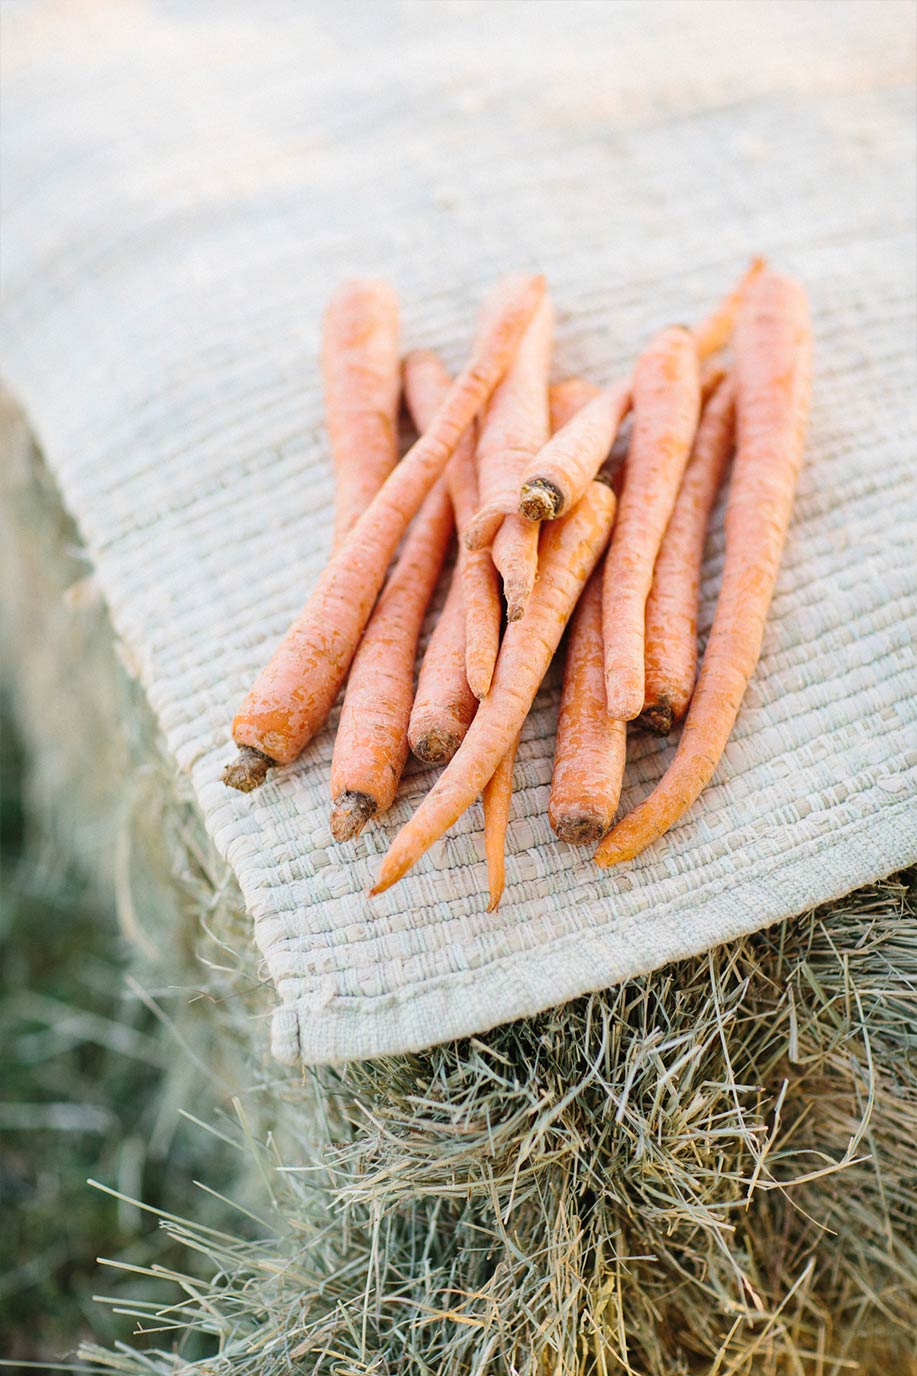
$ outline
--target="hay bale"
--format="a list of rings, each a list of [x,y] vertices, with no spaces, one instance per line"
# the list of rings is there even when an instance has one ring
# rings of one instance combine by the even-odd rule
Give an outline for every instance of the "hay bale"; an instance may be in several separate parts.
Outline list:
[[[119,658],[103,603],[92,597],[79,542],[23,422],[6,399],[2,410],[5,673],[33,761],[29,796],[62,844],[112,892],[146,985],[184,989],[176,1083],[186,1056],[206,1059],[226,1114],[216,1130],[239,1146],[237,1174],[214,1185],[236,1202],[202,1227],[188,1181],[189,1217],[160,1220],[187,1255],[187,1274],[157,1275],[150,1243],[147,1274],[161,1284],[161,1298],[121,1304],[152,1337],[83,1352],[100,1369],[126,1373],[376,1373],[451,1376],[568,1376],[621,1371],[653,1376],[907,1372],[917,1291],[917,1068],[915,875],[900,875],[776,928],[528,1020],[417,1055],[287,1075],[267,1061],[265,1018],[271,999],[253,957],[238,890],[208,842],[186,788],[161,748],[150,712]],[[180,1353],[188,1333],[211,1335],[214,1356],[189,1362]]]

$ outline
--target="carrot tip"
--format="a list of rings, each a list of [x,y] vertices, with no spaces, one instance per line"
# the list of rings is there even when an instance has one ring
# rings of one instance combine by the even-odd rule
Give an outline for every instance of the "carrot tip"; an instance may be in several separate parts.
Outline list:
[[[561,512],[563,505],[563,495],[554,483],[541,479],[535,479],[523,485],[520,496],[519,512],[533,522],[555,519]]]
[[[374,816],[377,810],[377,802],[365,793],[345,791],[335,799],[335,806],[330,819],[330,825],[333,838],[339,842],[351,840],[359,835],[368,821]]]
[[[657,702],[645,707],[638,719],[638,724],[656,735],[665,736],[670,733],[675,720],[672,706],[667,696],[663,695]]]
[[[455,753],[460,743],[460,739],[455,733],[442,729],[433,728],[411,743],[411,750],[417,758],[427,763],[447,763]]]
[[[245,794],[258,788],[265,782],[268,772],[276,762],[252,746],[241,745],[237,758],[226,766],[221,777],[224,784]]]
[[[551,820],[551,824],[559,840],[571,845],[595,845],[601,840],[607,828],[603,820],[595,815],[583,814],[573,814]]]
[[[499,892],[490,896],[490,900],[487,907],[487,912],[493,912],[497,910],[502,898],[502,887]]]
[[[609,868],[627,859],[631,858],[625,849],[609,843],[610,838],[607,838],[599,847],[593,858],[596,864],[602,868]]]

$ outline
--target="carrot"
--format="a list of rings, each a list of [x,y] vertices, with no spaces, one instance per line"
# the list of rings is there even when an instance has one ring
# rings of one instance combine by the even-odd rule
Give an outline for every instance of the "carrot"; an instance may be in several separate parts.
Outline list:
[[[554,519],[566,512],[580,497],[607,458],[620,425],[631,404],[630,383],[626,382],[600,391],[576,412],[524,469],[518,489],[518,510],[531,522]]]
[[[486,304],[471,358],[448,392],[429,427],[393,471],[322,574],[313,593],[252,688],[233,721],[233,739],[245,752],[223,772],[224,782],[245,792],[262,784],[272,763],[291,763],[325,721],[348,670],[399,541],[467,429],[504,374],[545,292],[542,277],[511,277],[501,282]]]
[[[595,390],[590,398],[583,389],[589,384],[568,383],[561,386],[578,388],[583,400],[569,407],[561,424],[551,424],[555,433],[543,450],[532,458],[522,475],[517,509],[532,522],[556,518],[576,502],[605,460],[625,416],[631,408],[633,381],[629,378],[607,389]],[[696,341],[698,356],[702,360],[725,346],[732,332],[737,312],[750,285],[764,268],[764,259],[755,259],[733,292],[692,332]],[[474,548],[486,543],[493,537],[493,513],[482,513],[481,523],[468,536]],[[711,388],[719,369],[709,369],[704,380],[704,385]]]
[[[464,601],[461,578],[455,569],[444,605],[431,635],[421,666],[408,728],[408,740],[412,751],[421,760],[432,763],[444,763],[452,757],[465,735],[477,708],[477,700],[468,685],[465,666],[465,644],[466,626]]]
[[[377,279],[355,279],[344,283],[332,296],[325,313],[321,359],[328,433],[336,474],[335,547],[339,546],[397,462],[397,426],[400,391],[399,310],[397,295],[387,282]]]
[[[523,619],[507,626],[489,695],[482,703],[461,746],[408,823],[400,830],[383,862],[372,894],[380,893],[395,883],[466,810],[485,786],[518,735],[580,593],[608,541],[616,503],[611,488],[597,480],[569,516],[543,526],[540,539],[540,575]]]
[[[518,473],[531,456],[531,438],[536,427],[546,440],[550,433],[547,375],[554,320],[553,310],[549,304],[535,318],[527,336],[528,356],[523,359],[521,347],[515,366],[495,393],[483,418],[478,446],[479,504],[466,531],[466,545],[473,550],[490,547],[505,517],[517,511]],[[533,406],[536,424],[531,423]]]
[[[549,408],[552,434],[567,424],[585,405],[599,394],[602,389],[580,377],[573,377],[549,386]]]
[[[607,705],[609,714],[616,720],[631,720],[640,714],[644,700],[644,614],[656,557],[672,512],[697,425],[699,405],[699,362],[693,335],[686,327],[672,327],[655,336],[636,364],[633,382],[634,423],[614,541],[605,564],[603,587],[603,622]]]
[[[554,318],[553,306],[546,296],[532,322],[512,366],[492,396],[480,428],[477,454],[482,507],[469,524],[469,537],[485,521],[489,530],[495,514],[499,516],[492,535],[492,559],[502,578],[509,622],[520,619],[533,587],[537,568],[538,532],[516,514],[520,475],[532,457],[543,448],[550,434],[548,385]]]
[[[505,885],[505,841],[511,804],[513,781],[513,769],[519,742],[518,735],[499,764],[491,778],[484,786],[482,798],[483,802],[485,847],[488,871],[489,895],[488,911],[495,911],[501,900]]]
[[[715,772],[736,719],[745,689],[758,661],[802,459],[811,383],[811,333],[805,292],[796,280],[766,271],[751,285],[740,315],[735,340],[737,447],[725,521],[726,546],[722,584],[700,675],[674,760],[652,793],[603,840],[594,857],[604,867],[631,858],[667,831],[691,806]]]
[[[459,541],[457,577],[462,582],[466,622],[465,641],[465,670],[469,686],[477,699],[485,697],[489,689],[499,647],[502,614],[498,574],[488,550],[471,552],[466,549],[463,536],[468,523],[477,507],[478,493],[475,434],[472,428],[465,434],[448,466],[447,479],[454,509]],[[421,432],[450,385],[449,375],[437,355],[426,351],[413,351],[405,360],[404,373],[407,403]]]
[[[700,382],[700,402],[702,411],[727,376],[727,370],[719,364],[707,362],[701,367]]]
[[[568,637],[563,688],[558,722],[552,783],[548,814],[551,825],[560,840],[576,845],[595,844],[612,825],[622,786],[626,747],[626,723],[609,718],[606,707],[603,657],[601,573],[594,572],[575,610]]]
[[[693,331],[699,356],[704,359],[718,352],[725,347],[733,333],[740,310],[757,280],[767,269],[766,258],[756,256],[735,287]]]
[[[701,570],[708,520],[733,450],[735,427],[735,392],[732,380],[721,384],[706,405],[672,515],[657,558],[645,614],[645,697],[640,723],[662,736],[684,717],[694,686],[697,662],[697,621]]]
[[[452,509],[445,478],[438,479],[406,536],[402,551],[367,626],[352,663],[332,755],[331,788],[334,807],[331,817],[332,836],[340,842],[357,836],[369,819],[387,810],[394,799],[408,753],[408,728],[412,705],[416,649],[426,609],[437,583],[453,527]]]

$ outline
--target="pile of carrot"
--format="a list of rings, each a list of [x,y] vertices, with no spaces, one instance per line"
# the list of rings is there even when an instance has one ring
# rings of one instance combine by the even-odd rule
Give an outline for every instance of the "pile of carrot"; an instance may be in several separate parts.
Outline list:
[[[805,291],[757,258],[727,297],[698,326],[669,325],[645,344],[628,376],[602,388],[579,378],[550,383],[555,311],[542,276],[506,277],[484,303],[467,364],[453,381],[436,354],[418,350],[401,357],[398,297],[385,281],[349,281],[332,297],[324,321],[322,369],[337,494],[334,553],[308,600],[232,721],[238,756],[223,772],[226,784],[246,792],[262,784],[273,765],[292,763],[323,725],[346,682],[332,762],[330,829],[336,841],[347,842],[392,805],[410,751],[443,771],[386,853],[372,894],[390,888],[481,795],[491,909],[501,898],[515,756],[523,723],[569,624],[548,818],[559,840],[593,847],[600,867],[631,859],[669,830],[692,805],[718,766],[759,656],[802,457],[810,391],[811,333]],[[664,736],[681,724],[679,747],[659,783],[635,810],[615,824],[625,767],[629,724]],[[701,567],[709,519],[731,461],[722,585],[699,674],[697,624]],[[424,622],[446,566],[450,583],[415,679],[415,663]],[[399,411],[404,402],[419,438],[399,460]]]

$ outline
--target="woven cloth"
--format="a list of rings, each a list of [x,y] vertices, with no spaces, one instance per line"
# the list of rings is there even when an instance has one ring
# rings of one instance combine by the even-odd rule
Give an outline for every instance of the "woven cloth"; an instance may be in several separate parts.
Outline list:
[[[157,0],[5,2],[4,16],[2,369],[26,407],[93,560],[128,659],[145,688],[179,769],[189,772],[209,829],[238,877],[278,999],[272,1042],[279,1058],[326,1061],[406,1051],[535,1012],[794,914],[917,859],[917,712],[914,448],[914,14],[906,3],[563,3],[253,4]],[[486,914],[481,819],[475,807],[396,889],[371,902],[365,895],[383,849],[432,781],[432,770],[410,766],[393,812],[354,844],[335,848],[328,833],[328,775],[334,724],[258,793],[244,798],[220,785],[232,710],[316,578],[329,549],[332,488],[316,365],[320,309],[338,279],[364,270],[391,276],[403,298],[405,344],[438,347],[453,368],[465,356],[480,296],[503,270],[545,270],[559,309],[556,371],[612,380],[655,327],[700,316],[756,252],[764,252],[810,287],[816,334],[814,401],[807,458],[760,664],[715,781],[680,825],[632,864],[607,872],[553,839],[546,816],[558,691],[554,670],[525,728],[516,769],[506,897],[497,914]],[[674,745],[632,734],[622,806],[631,809],[663,771]],[[709,625],[723,553],[718,515],[704,566],[702,631]]]

